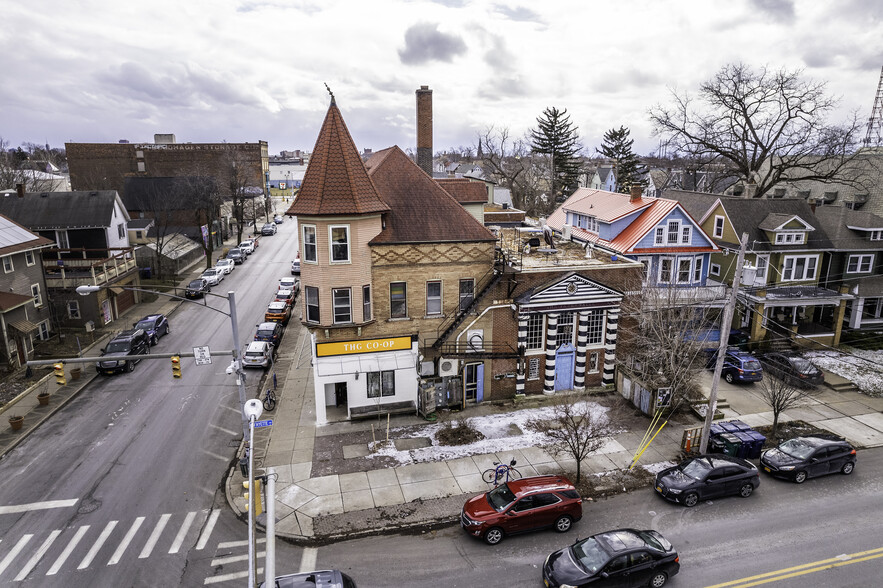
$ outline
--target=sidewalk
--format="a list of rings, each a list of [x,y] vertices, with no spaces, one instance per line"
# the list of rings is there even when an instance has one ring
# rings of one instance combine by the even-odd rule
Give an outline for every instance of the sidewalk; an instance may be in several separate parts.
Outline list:
[[[480,474],[496,462],[507,462],[514,457],[523,476],[574,472],[575,463],[550,454],[541,447],[527,447],[446,460],[407,464],[385,463],[384,457],[368,457],[372,421],[337,422],[316,428],[313,386],[307,330],[293,323],[288,336],[297,333],[297,339],[284,341],[276,366],[279,402],[275,411],[261,416],[273,419],[274,425],[255,431],[255,468],[273,467],[277,474],[275,503],[277,536],[308,542],[318,542],[416,527],[424,528],[456,521],[466,497],[489,489]],[[845,437],[860,447],[883,446],[883,399],[869,397],[853,392],[837,392],[825,388],[818,396],[781,416],[781,421],[801,419]],[[603,487],[606,473],[617,472],[629,465],[649,422],[645,417],[628,419],[630,426],[612,437],[605,447],[582,463],[584,476],[599,475],[597,484]],[[723,409],[726,418],[738,418],[752,426],[771,424],[772,416],[761,399],[747,386],[734,387],[727,385],[721,388],[729,406]],[[639,467],[678,459],[683,428],[702,424],[686,414],[663,429],[637,463]],[[227,480],[227,500],[238,515],[247,516],[242,488],[243,478],[238,468],[232,468]],[[512,406],[502,408],[485,404],[463,414],[470,417],[521,408]],[[419,453],[417,437],[395,439],[396,449]],[[392,428],[428,424],[413,416],[392,417]],[[265,514],[258,516],[258,524],[265,522]],[[376,433],[379,440],[385,431]]]

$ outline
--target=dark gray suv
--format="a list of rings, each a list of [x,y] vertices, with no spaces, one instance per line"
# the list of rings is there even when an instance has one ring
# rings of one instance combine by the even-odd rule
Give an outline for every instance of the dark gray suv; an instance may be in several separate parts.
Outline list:
[[[96,368],[99,373],[106,374],[113,374],[121,371],[134,372],[135,364],[141,360],[125,359],[112,359],[117,356],[136,355],[143,355],[149,353],[150,342],[147,333],[142,329],[131,329],[119,332],[102,350],[101,360],[96,363]]]

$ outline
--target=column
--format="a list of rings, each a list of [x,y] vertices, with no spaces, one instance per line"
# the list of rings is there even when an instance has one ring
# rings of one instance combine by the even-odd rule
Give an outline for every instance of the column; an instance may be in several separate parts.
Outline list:
[[[549,395],[554,394],[555,374],[555,361],[557,330],[557,322],[559,315],[556,313],[547,314],[547,322],[545,348],[545,369],[544,388],[543,393]]]
[[[588,323],[589,311],[581,311],[579,314],[576,355],[575,362],[574,387],[579,390],[585,389],[585,377],[587,357],[586,355]]]
[[[519,352],[523,358],[526,347],[529,314],[519,314],[518,319],[518,337],[517,344]],[[525,392],[526,370],[526,362],[519,359],[517,363],[516,378],[516,395],[523,395]]]
[[[606,328],[605,337],[605,352],[602,385],[607,386],[613,386],[615,383],[615,353],[619,308],[612,308],[607,310]]]

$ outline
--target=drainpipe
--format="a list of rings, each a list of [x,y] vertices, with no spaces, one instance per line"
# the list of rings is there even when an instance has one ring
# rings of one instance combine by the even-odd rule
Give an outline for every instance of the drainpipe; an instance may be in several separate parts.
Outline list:
[[[469,328],[470,328],[488,312],[489,310],[503,308],[510,308],[514,311],[516,310],[516,306],[513,304],[504,304],[500,305],[492,305],[488,307],[466,327],[458,334],[455,340],[456,342],[456,348],[459,352],[459,340],[462,335],[467,332]]]

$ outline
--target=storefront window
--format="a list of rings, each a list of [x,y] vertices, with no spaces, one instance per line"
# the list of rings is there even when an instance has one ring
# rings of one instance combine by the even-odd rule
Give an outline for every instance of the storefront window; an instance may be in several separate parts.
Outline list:
[[[393,396],[395,395],[395,372],[391,370],[379,372],[371,372],[367,373],[367,394],[368,398],[375,398]]]

